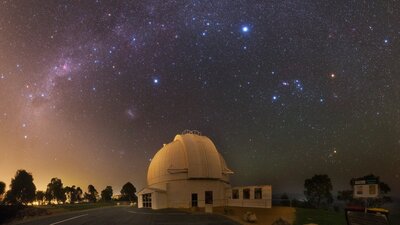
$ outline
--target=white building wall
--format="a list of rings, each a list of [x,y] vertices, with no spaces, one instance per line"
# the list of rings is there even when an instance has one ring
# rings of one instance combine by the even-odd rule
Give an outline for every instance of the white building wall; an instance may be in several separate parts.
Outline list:
[[[235,187],[231,189],[230,189],[226,192],[227,204],[228,206],[247,207],[267,208],[271,208],[272,206],[272,187],[269,185],[264,185],[262,186],[257,186]],[[261,188],[262,192],[262,198],[260,199],[255,199],[255,189],[257,188]],[[244,199],[243,196],[243,190],[246,189],[250,189],[250,198],[248,199]],[[238,190],[239,192],[239,198],[237,199],[233,199],[232,196],[233,190]]]
[[[192,207],[192,193],[197,193],[198,199],[198,207],[205,207],[205,191],[213,191],[213,206],[222,206],[226,204],[225,197],[225,191],[227,184],[223,182],[216,180],[183,180],[181,181],[170,182],[168,185],[168,207],[175,208],[188,208]]]
[[[162,192],[153,192],[152,195],[152,209],[160,209],[167,208],[167,197],[166,193]]]
[[[143,198],[142,200],[142,194],[138,194],[138,208],[143,208],[143,200],[142,202]]]

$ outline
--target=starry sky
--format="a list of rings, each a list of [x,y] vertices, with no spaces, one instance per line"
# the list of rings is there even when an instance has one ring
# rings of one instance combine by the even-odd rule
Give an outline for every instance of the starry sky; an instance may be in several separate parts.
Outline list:
[[[216,1],[182,0],[114,1],[96,0],[90,1],[0,0],[0,179],[8,184],[18,168],[32,172],[38,189],[43,190],[52,177],[60,177],[66,185],[77,185],[84,188],[93,183],[99,191],[111,184],[117,192],[129,180],[139,189],[146,185],[146,171],[151,158],[162,146],[185,129],[197,130],[211,138],[235,174],[231,179],[232,185],[272,184],[275,192],[303,193],[304,179],[324,172],[331,177],[335,190],[349,188],[349,179],[374,173],[391,186],[394,194],[400,196],[400,3],[394,0],[351,0],[347,1],[271,0],[266,1],[222,0]]]

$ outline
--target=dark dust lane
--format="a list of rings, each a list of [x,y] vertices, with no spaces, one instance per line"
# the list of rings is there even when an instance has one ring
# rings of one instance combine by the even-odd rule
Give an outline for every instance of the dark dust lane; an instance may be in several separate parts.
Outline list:
[[[172,210],[167,210],[157,211],[142,209],[135,209],[130,207],[118,206],[120,207],[102,208],[77,212],[43,218],[39,218],[32,221],[18,224],[29,225],[92,225],[128,224],[131,225],[205,225],[239,225],[239,224],[222,216],[213,214],[194,214]]]

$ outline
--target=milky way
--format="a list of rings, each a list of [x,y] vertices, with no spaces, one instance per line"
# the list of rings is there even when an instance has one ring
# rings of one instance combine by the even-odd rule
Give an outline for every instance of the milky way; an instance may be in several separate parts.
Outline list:
[[[302,192],[304,179],[318,173],[326,173],[332,178],[335,190],[346,188],[350,179],[372,173],[380,176],[399,194],[400,180],[400,6],[394,1],[232,1],[79,1],[3,1],[0,5],[0,179],[8,183],[17,169],[23,168],[33,173],[39,189],[43,189],[52,177],[59,177],[68,185],[76,184],[85,187],[90,183],[101,188],[111,184],[117,189],[128,180],[139,188],[144,186],[147,166],[153,155],[163,144],[171,141],[175,135],[186,129],[198,130],[213,140],[235,174],[232,178],[233,185],[271,183],[277,192]]]

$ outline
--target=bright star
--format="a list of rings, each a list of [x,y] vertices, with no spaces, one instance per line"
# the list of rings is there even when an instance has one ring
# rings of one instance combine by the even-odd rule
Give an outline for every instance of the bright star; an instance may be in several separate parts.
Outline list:
[[[159,81],[156,77],[154,80],[153,78],[153,83],[156,84],[160,83],[159,82]]]
[[[247,26],[242,26],[242,32],[246,33],[249,32],[249,27]]]

